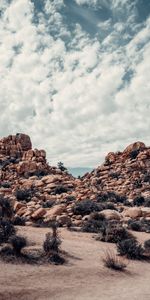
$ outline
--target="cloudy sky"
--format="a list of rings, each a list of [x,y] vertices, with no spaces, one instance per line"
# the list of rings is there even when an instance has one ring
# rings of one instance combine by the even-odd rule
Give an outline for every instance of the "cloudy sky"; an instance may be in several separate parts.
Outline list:
[[[93,167],[102,162],[106,152],[121,150],[130,143],[140,139],[150,146],[150,12],[150,0],[144,0],[1,0],[0,2],[0,137],[19,132],[29,133],[33,143],[33,147],[46,149],[49,162],[55,165],[60,159],[67,166]]]

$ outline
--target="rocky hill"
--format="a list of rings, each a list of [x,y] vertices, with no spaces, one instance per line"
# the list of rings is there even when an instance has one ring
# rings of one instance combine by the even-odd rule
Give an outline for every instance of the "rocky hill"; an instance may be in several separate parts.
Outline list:
[[[147,201],[147,206],[150,206],[150,147],[146,147],[144,143],[138,142],[130,145],[122,152],[115,153],[111,152],[107,155],[103,164],[91,172],[86,174],[78,180],[68,173],[57,168],[49,165],[46,160],[46,154],[44,150],[32,149],[32,145],[29,136],[21,133],[9,136],[0,140],[0,196],[9,198],[14,207],[15,214],[20,217],[25,219],[26,224],[30,225],[36,222],[48,222],[55,219],[62,225],[81,225],[89,214],[94,210],[101,210],[109,218],[114,218],[119,219],[132,216],[139,217],[143,216],[150,217],[150,208],[140,207],[134,208],[136,196],[140,198],[138,205],[143,205],[144,201]],[[88,207],[89,203],[85,203],[85,207],[80,207],[80,203],[84,203],[88,199],[95,205],[101,203],[101,207],[97,206]]]
[[[141,195],[149,197],[150,195],[150,147],[146,147],[144,143],[140,142],[136,142],[128,146],[123,152],[119,152],[115,153],[111,152],[106,156],[104,164],[95,169],[91,173],[84,176],[83,181],[89,185],[94,194],[99,192],[106,191],[114,192],[123,196],[127,196],[130,200],[137,196]]]

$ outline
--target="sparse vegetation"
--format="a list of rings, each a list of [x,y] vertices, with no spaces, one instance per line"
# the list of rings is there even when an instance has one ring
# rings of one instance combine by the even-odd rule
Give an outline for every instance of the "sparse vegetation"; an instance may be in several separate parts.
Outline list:
[[[124,271],[127,266],[128,265],[124,262],[126,261],[124,260],[120,257],[116,255],[116,254],[111,251],[107,251],[105,254],[105,257],[103,258],[104,264],[106,267],[117,271]]]
[[[68,188],[62,185],[59,185],[55,188],[54,193],[55,195],[59,194],[66,193],[68,192]]]
[[[106,227],[106,221],[104,216],[102,215],[97,214],[99,213],[92,213],[90,216],[89,220],[85,221],[82,227],[82,231],[84,232],[88,232],[95,233],[104,232]]]
[[[61,243],[61,240],[58,234],[57,225],[56,223],[51,224],[52,232],[51,234],[50,232],[46,234],[46,238],[43,244],[43,248],[47,258],[50,263],[58,265],[58,264],[62,264],[66,261],[65,260],[61,255],[60,247]]]
[[[121,256],[125,256],[130,259],[141,259],[143,258],[144,250],[141,244],[140,245],[136,239],[137,238],[131,237],[133,238],[123,240],[119,242],[118,242],[117,246],[117,250],[118,252]]]
[[[123,196],[119,195],[116,193],[112,191],[113,192],[107,192],[99,193],[97,196],[97,202],[104,202],[108,201],[114,203],[123,203],[127,200],[126,196]]]
[[[2,196],[0,196],[0,217],[5,218],[6,218],[10,219],[13,215],[13,209],[11,203],[9,199]]]
[[[13,225],[14,225],[17,226],[15,225],[20,226],[25,226],[25,218],[19,216],[15,216],[13,219]]]
[[[14,235],[16,231],[15,228],[10,220],[1,219],[0,222],[0,243],[6,243],[11,236]]]
[[[82,200],[84,201],[80,201],[76,202],[73,208],[73,212],[75,215],[79,215],[83,216],[88,215],[93,212],[97,212],[102,210],[103,209],[102,206],[101,206],[95,202],[91,200]]]
[[[21,254],[21,250],[25,247],[27,246],[27,241],[25,237],[15,235],[11,237],[10,240],[10,244],[12,245],[14,253],[15,253],[15,255],[19,256]]]
[[[51,227],[52,227],[52,233],[50,232],[46,234],[46,238],[43,244],[43,248],[46,254],[48,255],[52,252],[57,252],[57,253],[59,252],[59,248],[61,243],[61,241],[58,235],[57,225],[54,222]]]
[[[64,165],[63,162],[58,162],[57,167],[58,165],[58,168],[62,171],[67,171],[67,169]]]
[[[55,201],[53,200],[47,200],[47,201],[43,203],[42,207],[45,208],[51,208],[55,203]]]
[[[103,231],[101,231],[96,239],[101,241],[113,243],[117,243],[119,242],[133,237],[132,234],[119,223],[115,221],[110,221],[104,224],[106,225]]]
[[[18,201],[23,201],[23,200],[27,202],[31,200],[33,193],[34,192],[30,189],[22,189],[18,188],[16,191],[16,197]]]
[[[135,198],[134,197],[133,204],[133,205],[138,206],[142,206],[143,205],[145,201],[144,197],[140,196],[139,196]]]
[[[141,221],[140,223],[140,221],[136,221],[132,220],[134,221],[131,220],[129,223],[129,227],[128,225],[129,229],[130,229],[134,231],[142,231]]]
[[[132,159],[136,159],[137,155],[138,157],[139,151],[140,150],[134,150],[130,152],[130,158]]]
[[[145,220],[147,219],[143,218],[142,219],[137,221],[133,220],[132,219],[128,221],[128,228],[135,231],[145,232],[149,233],[147,232],[150,232],[150,220]]]

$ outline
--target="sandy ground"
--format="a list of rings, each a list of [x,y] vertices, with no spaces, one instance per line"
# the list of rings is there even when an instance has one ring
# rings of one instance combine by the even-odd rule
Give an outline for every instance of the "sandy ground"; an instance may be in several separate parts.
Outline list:
[[[68,263],[62,266],[58,266],[48,265],[44,266],[26,265],[20,265],[8,264],[0,262],[0,300],[47,300],[51,299],[72,300],[79,300],[83,299],[90,300],[150,300],[150,263],[136,261],[132,261],[128,264],[127,271],[122,273],[110,270],[103,266],[102,258],[106,249],[115,249],[115,245],[100,242],[93,239],[91,234],[72,232],[62,229],[61,234],[63,242],[62,245],[62,249],[68,252],[70,256]],[[29,241],[36,243],[33,247],[37,247],[41,246],[46,233],[48,230],[44,228],[19,227],[19,232],[27,237]],[[138,233],[137,235],[140,241],[150,238],[148,234]]]

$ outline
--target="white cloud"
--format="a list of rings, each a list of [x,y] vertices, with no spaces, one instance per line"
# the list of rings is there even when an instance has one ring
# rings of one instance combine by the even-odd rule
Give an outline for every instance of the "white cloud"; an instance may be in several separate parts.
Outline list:
[[[94,0],[89,4],[105,6],[115,17],[116,23],[111,16],[105,21],[99,20],[97,27],[97,35],[91,36],[83,30],[82,23],[66,23],[65,9],[68,9],[64,0],[46,1],[43,12],[37,13],[32,2],[28,0],[15,0],[10,3],[1,0],[4,13],[0,20],[0,39],[2,43],[0,47],[0,74],[1,78],[0,101],[1,112],[0,125],[0,135],[2,136],[17,132],[25,132],[31,136],[34,146],[46,148],[50,163],[55,163],[61,159],[67,166],[95,166],[108,151],[121,149],[129,143],[141,139],[149,144],[149,98],[150,90],[148,82],[150,75],[149,59],[150,51],[149,33],[150,17],[145,23],[139,24],[135,23],[136,15],[136,2],[128,0],[99,1]],[[83,0],[75,0],[80,5],[90,2]],[[100,39],[99,33],[104,33]],[[124,8],[121,12],[120,7]]]

